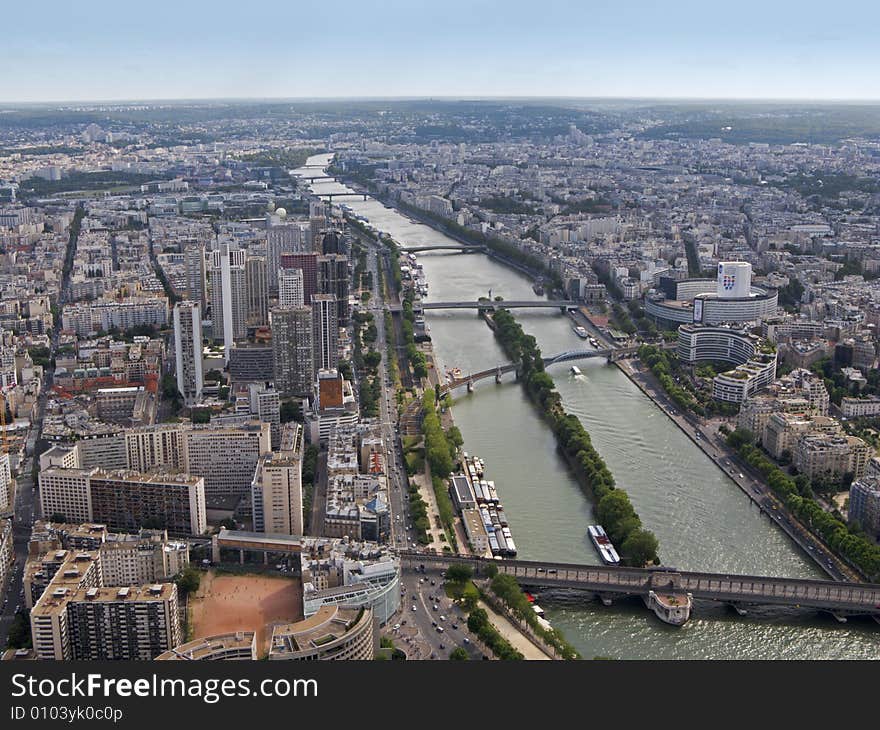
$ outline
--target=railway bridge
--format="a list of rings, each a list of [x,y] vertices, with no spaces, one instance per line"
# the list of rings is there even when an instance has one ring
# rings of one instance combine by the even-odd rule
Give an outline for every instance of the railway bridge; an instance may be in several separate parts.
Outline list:
[[[402,566],[414,568],[424,565],[426,570],[441,571],[455,564],[469,565],[477,576],[486,576],[489,566],[513,577],[523,586],[578,590],[596,595],[608,606],[615,597],[640,596],[664,621],[663,606],[670,604],[678,606],[682,620],[666,621],[680,625],[689,618],[693,599],[716,601],[733,606],[742,616],[750,605],[773,605],[813,609],[831,614],[841,621],[845,621],[847,616],[871,616],[880,623],[880,585],[811,579],[801,579],[682,571],[672,568],[637,568],[570,564],[565,563],[444,556],[402,551],[400,557]],[[650,605],[653,597],[661,598],[660,607]]]

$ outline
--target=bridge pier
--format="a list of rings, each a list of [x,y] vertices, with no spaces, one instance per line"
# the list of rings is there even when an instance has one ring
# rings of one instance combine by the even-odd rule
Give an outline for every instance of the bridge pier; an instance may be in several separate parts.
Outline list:
[[[496,370],[495,378],[495,382],[499,385],[502,381],[502,373],[500,365]]]
[[[467,388],[467,392],[472,393],[473,393],[474,389],[474,384],[473,380],[468,379],[466,386]]]
[[[613,602],[612,595],[608,594],[597,594],[597,596],[603,605],[607,607],[611,606]]]

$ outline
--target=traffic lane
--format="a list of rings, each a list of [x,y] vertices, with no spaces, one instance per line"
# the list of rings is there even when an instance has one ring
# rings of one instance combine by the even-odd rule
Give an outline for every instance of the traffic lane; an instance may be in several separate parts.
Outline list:
[[[464,611],[447,596],[442,581],[435,580],[435,585],[431,585],[430,578],[413,576],[409,582],[412,587],[407,589],[417,591],[419,598],[416,614],[423,613],[418,620],[419,627],[430,636],[426,638],[440,658],[448,658],[448,654],[456,647],[463,647],[473,659],[481,659],[483,654],[475,636],[471,635],[467,628],[467,617]],[[438,627],[443,627],[443,632],[437,631]],[[454,623],[459,628],[453,628]]]

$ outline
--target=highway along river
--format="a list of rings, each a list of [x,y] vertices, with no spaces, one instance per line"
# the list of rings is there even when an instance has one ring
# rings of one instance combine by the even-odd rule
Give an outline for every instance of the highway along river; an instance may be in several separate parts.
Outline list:
[[[618,369],[596,359],[577,362],[583,375],[573,377],[564,363],[549,369],[567,409],[580,418],[618,482],[628,492],[646,527],[657,534],[664,563],[685,569],[798,577],[824,576],[675,425]],[[596,656],[645,659],[743,659],[880,658],[880,626],[871,620],[853,619],[841,625],[832,618],[794,609],[753,609],[748,617],[739,617],[728,607],[698,602],[688,624],[681,629],[664,625],[637,600],[620,601],[607,608],[598,602],[542,601],[547,617],[587,659]],[[598,564],[599,560],[585,532],[594,521],[591,504],[556,451],[554,437],[518,384],[509,375],[501,386],[490,379],[477,383],[473,394],[457,391],[453,411],[469,453],[481,456],[503,502],[520,558]],[[430,288],[426,301],[472,300],[491,291],[508,299],[537,299],[527,278],[482,254],[461,255],[435,252],[419,255]],[[507,361],[486,324],[471,311],[428,311],[427,317],[436,358],[441,367],[475,372]],[[412,245],[455,243],[448,237],[372,200],[343,199],[346,205],[400,242]],[[589,346],[572,331],[569,319],[554,310],[515,310],[526,332],[535,335],[545,355]],[[312,188],[318,194],[347,190],[342,184],[316,182]],[[323,164],[327,156],[316,156],[308,164]]]

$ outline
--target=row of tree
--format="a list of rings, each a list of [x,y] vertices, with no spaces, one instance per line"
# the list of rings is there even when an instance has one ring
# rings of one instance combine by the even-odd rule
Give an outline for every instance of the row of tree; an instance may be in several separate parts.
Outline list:
[[[468,629],[478,637],[483,643],[487,645],[500,660],[521,660],[525,657],[507,641],[489,621],[487,612],[481,608],[474,608],[470,613],[467,620]]]
[[[812,497],[808,486],[799,485],[798,481],[787,474],[761,451],[754,443],[754,435],[746,430],[738,429],[727,435],[727,442],[745,461],[762,474],[772,491],[781,498],[790,511],[824,541],[834,551],[858,569],[871,581],[880,580],[880,547],[839,519],[825,511]]]
[[[513,614],[528,624],[534,632],[555,648],[563,659],[571,660],[580,658],[579,654],[565,639],[561,632],[554,628],[547,629],[541,625],[535,612],[516,580],[508,574],[498,574],[491,580],[491,589]]]
[[[591,490],[595,498],[597,515],[611,538],[619,546],[623,560],[632,565],[641,566],[651,562],[659,564],[658,542],[653,533],[643,528],[641,521],[625,491],[616,487],[613,476],[602,458],[592,444],[589,434],[575,415],[566,413],[552,379],[544,370],[542,355],[534,337],[525,333],[508,310],[501,309],[494,314],[495,335],[511,359],[519,364],[524,384],[532,400],[540,406],[554,433],[560,446],[583,484]]]

